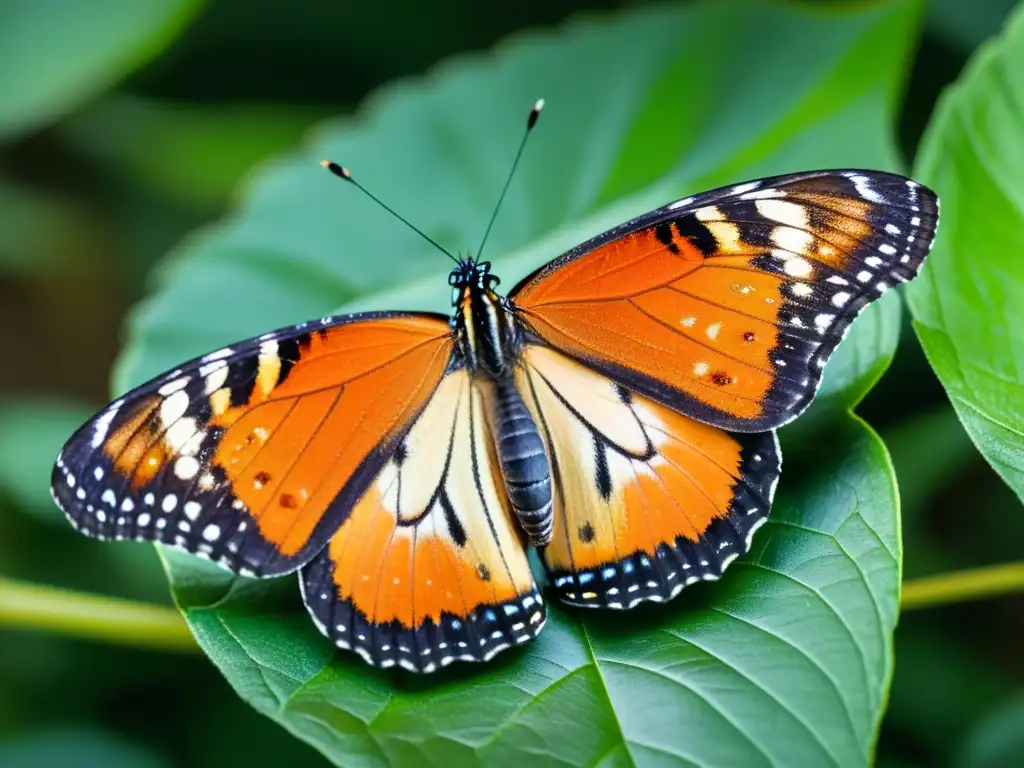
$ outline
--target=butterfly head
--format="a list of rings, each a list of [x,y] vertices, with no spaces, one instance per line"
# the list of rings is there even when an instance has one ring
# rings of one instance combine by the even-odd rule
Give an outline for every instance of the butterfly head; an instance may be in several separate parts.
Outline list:
[[[463,301],[468,299],[469,294],[475,291],[487,293],[493,293],[493,288],[500,283],[500,279],[495,275],[490,273],[490,262],[474,260],[468,252],[465,257],[459,259],[458,265],[449,273],[449,285],[453,287],[452,298],[452,305],[457,306]]]

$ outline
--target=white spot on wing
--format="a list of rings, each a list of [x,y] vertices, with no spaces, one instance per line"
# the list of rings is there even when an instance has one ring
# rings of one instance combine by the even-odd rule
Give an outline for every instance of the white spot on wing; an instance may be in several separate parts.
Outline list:
[[[810,276],[812,272],[812,267],[809,261],[799,256],[782,256],[784,263],[783,269],[786,274],[795,277],[800,277],[804,278]]]
[[[806,231],[790,226],[778,226],[773,229],[771,236],[774,243],[780,248],[798,255],[807,253],[814,239],[812,234]]]
[[[199,461],[193,456],[187,455],[178,458],[175,463],[174,470],[176,476],[182,480],[191,480],[197,473],[200,467]]]
[[[782,198],[786,197],[786,193],[774,188],[766,188],[766,189],[749,192],[740,195],[740,199],[745,200],[753,200],[771,198]]]
[[[813,289],[808,284],[800,282],[792,284],[791,291],[796,297],[807,297],[813,295]]]
[[[178,390],[169,396],[160,406],[160,418],[165,428],[168,428],[180,419],[186,413],[189,403],[189,397],[184,391]]]
[[[204,394],[209,395],[223,387],[228,377],[229,369],[227,365],[222,363],[219,367],[213,370],[210,374],[206,376],[204,388]]]
[[[91,446],[96,449],[102,444],[109,430],[111,424],[124,400],[118,400],[111,405],[95,422],[93,435],[91,441]]]
[[[874,203],[884,203],[885,201],[883,197],[871,188],[868,177],[861,175],[852,175],[848,177],[853,183],[858,194],[865,199]]]
[[[163,385],[158,391],[160,395],[168,396],[184,388],[188,383],[189,379],[186,377],[180,377],[182,378],[175,379]]]
[[[202,362],[209,362],[227,357],[235,353],[231,347],[226,347],[210,353],[201,358]]]
[[[676,201],[668,205],[667,208],[670,210],[675,210],[679,208],[684,207],[688,205],[693,202],[694,198],[692,197],[688,197]]]
[[[734,186],[731,190],[731,194],[738,195],[745,193],[758,188],[762,182],[760,179],[755,181],[747,182]]]
[[[177,420],[167,428],[164,437],[165,442],[172,453],[183,453],[196,433],[196,423],[194,419],[187,418]]]
[[[773,199],[761,199],[755,201],[755,206],[758,212],[764,217],[788,226],[803,229],[809,225],[809,221],[806,208],[799,204],[785,200]]]

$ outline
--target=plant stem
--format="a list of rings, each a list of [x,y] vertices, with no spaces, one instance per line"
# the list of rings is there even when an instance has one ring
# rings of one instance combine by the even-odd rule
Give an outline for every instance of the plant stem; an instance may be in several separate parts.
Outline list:
[[[198,647],[181,615],[174,609],[115,598],[83,594],[56,588],[22,583],[0,577],[0,626],[45,631],[137,647],[184,652],[196,652]]]
[[[176,610],[115,598],[84,594],[56,588],[29,584],[0,578],[0,626],[49,632],[137,647],[183,652],[195,652],[199,649],[185,622]],[[1024,592],[1024,561],[909,580],[903,584],[902,610],[912,610],[1020,592]]]
[[[910,610],[997,596],[1024,591],[1024,562],[1016,562],[942,574],[905,581],[902,592],[902,610]]]

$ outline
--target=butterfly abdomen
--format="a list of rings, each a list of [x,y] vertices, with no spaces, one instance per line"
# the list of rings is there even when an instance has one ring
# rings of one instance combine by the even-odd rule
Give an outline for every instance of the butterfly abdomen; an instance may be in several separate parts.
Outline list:
[[[534,546],[543,546],[551,540],[553,524],[552,492],[548,460],[540,433],[515,384],[511,379],[496,380],[494,390],[493,419],[497,452],[509,499],[521,525]]]

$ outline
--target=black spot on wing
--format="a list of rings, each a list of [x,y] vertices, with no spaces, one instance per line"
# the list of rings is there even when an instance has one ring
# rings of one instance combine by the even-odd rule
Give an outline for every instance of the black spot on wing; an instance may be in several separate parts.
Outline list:
[[[666,221],[655,226],[655,234],[658,240],[671,252],[677,254],[679,253],[679,248],[675,243],[670,224]]]
[[[277,352],[280,359],[280,370],[277,382],[278,386],[285,381],[300,358],[302,349],[309,345],[310,334],[304,333],[296,336],[279,340]]]
[[[693,214],[688,214],[674,220],[675,227],[681,237],[693,244],[703,255],[708,256],[718,251],[718,242],[708,227]]]
[[[438,501],[445,515],[445,520],[452,538],[459,547],[465,546],[467,540],[467,536],[465,530],[460,522],[446,491],[442,491],[438,497]]]
[[[604,443],[595,432],[594,437],[595,465],[596,463],[595,476],[598,491],[602,498],[607,501],[611,495],[612,486],[607,456],[606,447]]]
[[[578,534],[580,541],[584,543],[588,543],[593,541],[595,537],[595,532],[592,525],[589,521],[579,527]]]
[[[258,355],[250,355],[232,362],[231,367],[230,393],[231,393],[230,406],[237,407],[248,404],[257,379],[259,364]]]

